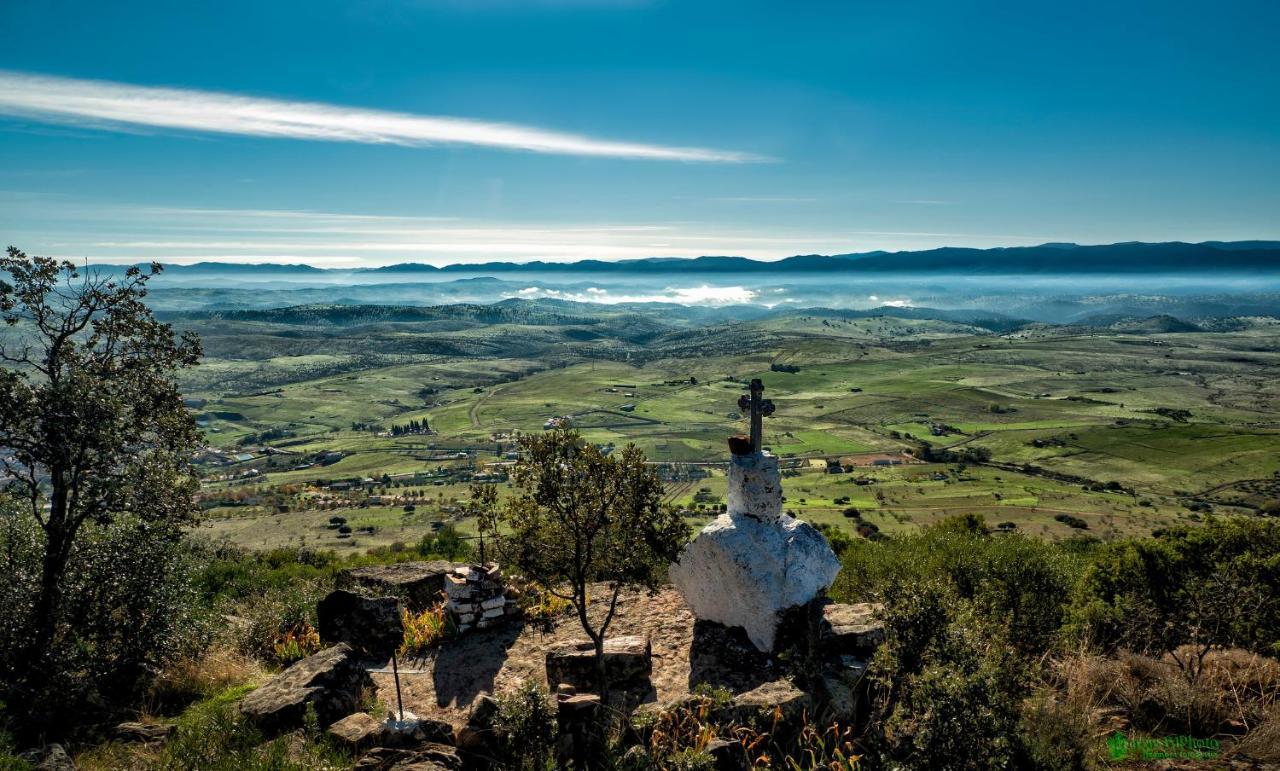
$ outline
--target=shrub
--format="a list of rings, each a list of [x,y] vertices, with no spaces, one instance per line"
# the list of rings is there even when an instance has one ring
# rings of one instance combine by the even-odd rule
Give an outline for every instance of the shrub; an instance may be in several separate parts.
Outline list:
[[[1280,523],[1268,520],[1214,520],[1201,527],[1173,527],[1158,537],[1117,542],[1099,547],[1074,596],[1071,618],[1073,631],[1109,651],[1122,647],[1155,655],[1170,654],[1176,658],[1188,676],[1194,678],[1212,646],[1234,646],[1275,655],[1280,634]]]
[[[289,629],[277,637],[273,644],[274,659],[282,666],[287,666],[319,651],[321,646],[319,634],[309,623],[304,622],[299,625]]]
[[[404,607],[401,612],[404,635],[399,651],[400,656],[421,654],[455,632],[453,624],[446,607],[443,601],[416,614]]]
[[[498,763],[501,768],[522,771],[542,771],[553,768],[556,733],[556,722],[548,692],[533,679],[524,681],[516,691],[497,697],[498,708],[493,723],[498,740]]]

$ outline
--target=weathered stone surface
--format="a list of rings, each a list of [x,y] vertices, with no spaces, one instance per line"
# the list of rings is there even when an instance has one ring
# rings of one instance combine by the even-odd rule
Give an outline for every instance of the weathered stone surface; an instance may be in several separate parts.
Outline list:
[[[165,724],[134,722],[125,722],[116,726],[113,733],[116,739],[123,742],[150,743],[164,741],[174,732],[174,725]]]
[[[831,585],[840,569],[840,563],[824,537],[808,523],[789,517],[767,521],[734,513],[732,509],[706,526],[700,534],[684,548],[677,563],[670,567],[670,576],[697,618],[743,628],[754,645],[762,651],[771,651],[774,646],[780,612],[811,601]]]
[[[41,749],[28,750],[20,755],[21,759],[34,766],[37,771],[76,771],[76,766],[73,760],[62,745],[55,743]]]
[[[475,754],[484,754],[496,737],[493,726],[499,709],[497,701],[488,693],[481,693],[471,704],[466,722],[456,733],[456,743],[459,748]]]
[[[371,750],[359,759],[353,767],[359,771],[455,771],[462,768],[462,760],[453,747],[436,744],[428,744],[414,749],[378,748]]]
[[[822,675],[821,682],[825,705],[831,717],[836,720],[844,722],[854,722],[857,716],[857,699],[854,687],[840,677],[831,675]]]
[[[547,683],[553,688],[561,684],[567,684],[577,688],[591,688],[597,686],[597,676],[594,647],[590,641],[579,641],[561,645],[548,652],[546,658]],[[606,639],[604,647],[604,661],[606,676],[611,684],[647,679],[652,670],[652,657],[649,639],[638,636],[622,636]]]
[[[395,597],[367,598],[347,590],[338,589],[332,592],[317,604],[318,630],[322,640],[331,643],[347,643],[356,650],[374,655],[388,655],[399,647],[403,639],[403,628],[399,599]]]
[[[352,648],[344,643],[326,649],[296,663],[259,688],[244,697],[240,705],[241,711],[262,729],[269,731],[288,729],[302,725],[308,703],[313,705],[321,726],[326,727],[356,710],[363,688],[372,687],[371,678],[359,662]]]
[[[386,723],[366,713],[354,713],[330,725],[328,729],[328,734],[333,737],[336,742],[345,747],[356,750],[366,748],[380,744],[385,738],[387,734]]]
[[[870,654],[884,641],[885,633],[883,622],[878,619],[884,606],[876,603],[839,604],[831,603],[823,607],[823,621],[820,633],[820,643],[825,651],[836,654]]]
[[[729,466],[728,477],[727,511],[763,520],[777,520],[782,514],[782,488],[778,460],[776,456],[762,452],[745,455],[734,455]]]
[[[393,595],[403,598],[408,609],[419,612],[438,603],[445,588],[445,577],[454,570],[456,564],[446,561],[418,561],[347,569],[338,575],[337,587],[364,593],[379,595]]]
[[[733,699],[732,710],[733,716],[742,723],[750,724],[764,718],[771,720],[776,710],[781,711],[781,721],[788,726],[798,726],[807,711],[812,712],[813,703],[810,696],[787,680],[777,680],[762,685],[750,691],[738,695]]]
[[[705,749],[706,753],[711,757],[715,771],[741,771],[748,768],[746,754],[743,747],[740,743],[721,738],[716,738],[709,741]]]

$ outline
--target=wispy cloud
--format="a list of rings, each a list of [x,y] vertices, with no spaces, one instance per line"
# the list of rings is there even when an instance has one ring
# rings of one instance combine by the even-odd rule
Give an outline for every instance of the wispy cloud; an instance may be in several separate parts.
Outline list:
[[[117,131],[133,131],[139,127],[293,139],[415,146],[445,145],[470,145],[540,153],[693,162],[740,163],[767,160],[751,153],[695,147],[683,147],[608,140],[516,124],[489,122],[457,117],[421,115],[348,107],[321,103],[288,101],[197,90],[141,86],[101,81],[63,78],[0,70],[0,113],[54,124],[84,126]]]

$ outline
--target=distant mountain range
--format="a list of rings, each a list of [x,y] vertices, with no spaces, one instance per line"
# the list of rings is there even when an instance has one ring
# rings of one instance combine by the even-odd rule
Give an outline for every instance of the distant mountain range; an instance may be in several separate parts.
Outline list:
[[[496,262],[439,266],[420,263],[404,263],[375,268],[327,269],[305,265],[205,263],[165,266],[175,275],[197,274],[231,276],[248,274],[279,279],[303,275],[314,277],[327,274],[402,274],[447,273],[472,274],[531,273],[631,274],[635,275],[860,272],[927,272],[1001,274],[1260,272],[1280,272],[1280,241],[1210,242],[1193,244],[1180,242],[1153,243],[1131,242],[1102,245],[1051,243],[1036,246],[981,249],[949,247],[920,251],[872,252],[831,255],[798,255],[771,262],[731,256],[705,256],[693,258],[652,258],[616,261],[587,260],[565,263],[536,261],[526,263]]]

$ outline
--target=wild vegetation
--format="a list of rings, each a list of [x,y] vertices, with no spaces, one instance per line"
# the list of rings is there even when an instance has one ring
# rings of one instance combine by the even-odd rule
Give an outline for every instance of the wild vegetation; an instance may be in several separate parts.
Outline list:
[[[0,443],[12,483],[0,500],[2,720],[0,765],[27,767],[14,752],[53,739],[67,742],[83,768],[345,768],[354,761],[312,728],[279,739],[262,735],[242,720],[233,703],[271,674],[317,649],[315,606],[344,567],[416,559],[500,558],[530,579],[522,600],[530,624],[579,623],[600,644],[610,630],[585,620],[590,582],[653,587],[692,529],[725,509],[724,436],[742,429],[735,402],[749,378],[762,377],[779,409],[765,424],[765,444],[782,457],[787,510],[820,526],[843,563],[833,598],[884,603],[888,638],[871,665],[871,713],[856,725],[834,725],[818,714],[790,733],[728,714],[714,691],[613,729],[601,751],[615,767],[708,768],[713,739],[734,742],[759,768],[1102,768],[1110,735],[1213,737],[1225,752],[1274,762],[1280,741],[1280,519],[1277,324],[1256,318],[1139,331],[811,311],[708,323],[664,312],[516,302],[497,309],[290,309],[221,318],[174,317],[172,329],[146,312],[144,271],[113,284],[65,283],[75,269],[10,252],[0,302],[5,321]],[[499,700],[504,768],[547,767],[555,753],[546,696],[532,684]],[[435,607],[405,616],[406,654],[428,651],[451,631]],[[136,718],[177,728],[164,744],[124,745],[105,727]],[[183,331],[199,327],[207,355],[191,370],[200,346]]]

